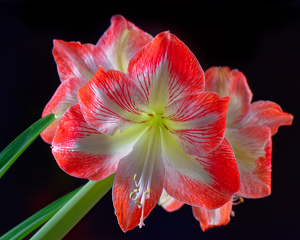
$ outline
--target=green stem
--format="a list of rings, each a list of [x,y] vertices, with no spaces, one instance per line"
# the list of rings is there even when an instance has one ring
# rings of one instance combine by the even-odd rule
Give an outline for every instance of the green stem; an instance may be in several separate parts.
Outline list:
[[[69,201],[30,239],[33,240],[45,240],[54,239],[58,240],[63,238],[79,221],[109,190],[112,186],[115,174],[114,174],[100,181],[90,181]]]

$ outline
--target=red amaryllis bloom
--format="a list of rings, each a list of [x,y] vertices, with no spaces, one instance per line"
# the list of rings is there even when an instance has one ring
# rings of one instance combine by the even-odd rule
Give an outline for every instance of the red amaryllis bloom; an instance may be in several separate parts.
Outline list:
[[[231,71],[228,67],[213,67],[205,72],[206,83],[205,87],[206,91],[219,93],[221,97],[230,96],[230,101],[228,105],[225,136],[232,147],[235,155],[240,175],[241,186],[236,196],[223,206],[214,210],[210,210],[203,208],[193,207],[193,212],[196,219],[199,220],[202,230],[216,226],[225,225],[230,221],[231,208],[235,201],[239,199],[239,196],[247,198],[259,198],[267,196],[271,193],[271,168],[272,146],[271,136],[275,134],[280,126],[285,125],[291,125],[293,118],[292,114],[284,113],[278,104],[268,101],[259,101],[251,103],[252,97],[252,93],[247,83],[246,77],[239,71],[235,70]],[[181,207],[183,204],[173,199],[165,193],[162,196],[161,203],[167,211],[173,211]]]
[[[226,111],[229,97],[220,98],[218,94],[204,92],[204,74],[197,60],[187,47],[176,37],[167,31],[155,36],[153,41],[140,51],[130,60],[127,74],[112,70],[105,71],[101,66],[95,76],[78,92],[79,104],[72,106],[62,117],[53,141],[53,153],[60,167],[70,175],[91,180],[100,180],[116,172],[113,188],[113,201],[119,224],[124,232],[138,226],[142,227],[145,219],[158,202],[163,189],[171,196],[185,203],[211,209],[219,207],[228,201],[239,188],[239,174],[231,147],[224,138]]]
[[[111,21],[111,25],[108,29],[102,36],[96,45],[88,44],[82,44],[79,42],[67,42],[60,40],[54,40],[54,45],[53,52],[61,82],[62,82],[51,99],[46,106],[42,114],[44,116],[53,113],[57,116],[56,120],[42,132],[41,136],[47,143],[51,144],[53,138],[60,118],[67,109],[71,106],[78,103],[77,96],[77,91],[87,83],[94,75],[101,65],[105,70],[112,69],[126,72],[130,58],[139,50],[152,40],[152,36],[141,30],[121,16],[117,15],[112,17]]]

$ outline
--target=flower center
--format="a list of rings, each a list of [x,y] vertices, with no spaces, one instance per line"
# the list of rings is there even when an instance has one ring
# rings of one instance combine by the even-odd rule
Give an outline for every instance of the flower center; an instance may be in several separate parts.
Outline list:
[[[145,145],[146,150],[145,153],[145,157],[142,172],[140,176],[138,174],[134,174],[133,179],[135,183],[136,188],[130,193],[129,197],[137,204],[139,208],[142,208],[141,216],[139,225],[140,229],[144,224],[144,212],[146,200],[150,198],[151,192],[151,186],[153,171],[155,163],[159,157],[157,157],[160,153],[160,129],[163,125],[163,116],[154,114],[149,121],[149,127],[148,138]]]

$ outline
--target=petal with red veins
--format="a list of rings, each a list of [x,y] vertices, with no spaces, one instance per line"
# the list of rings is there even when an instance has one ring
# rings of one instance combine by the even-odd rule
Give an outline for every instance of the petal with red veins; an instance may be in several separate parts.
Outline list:
[[[55,133],[56,129],[61,117],[64,113],[69,107],[78,103],[77,96],[77,92],[81,87],[85,85],[86,81],[79,81],[83,79],[76,78],[72,78],[67,80],[60,84],[60,85],[50,100],[45,107],[43,111],[42,116],[43,117],[49,114],[54,113],[56,118],[41,134],[41,136],[45,142],[51,144]]]
[[[256,125],[269,127],[271,130],[271,134],[273,135],[277,133],[279,126],[287,125],[291,125],[293,120],[293,115],[283,112],[280,106],[277,104],[273,102],[269,101],[256,101],[251,104],[248,114],[245,117],[239,124],[239,126],[245,127],[250,126],[254,126]]]
[[[199,221],[201,229],[204,231],[210,228],[216,227],[217,226],[226,225],[228,224],[230,220],[230,216],[232,208],[232,199],[227,202],[227,203],[220,207],[216,209],[208,209],[197,207],[192,207],[194,217]]]
[[[271,164],[272,150],[271,133],[269,127],[259,126],[242,129],[226,129],[225,135],[232,147],[234,151],[238,167],[240,173],[241,185],[238,195],[247,198],[258,198],[268,196],[271,192]]]
[[[226,118],[226,112],[229,99],[228,97],[223,98],[219,98],[219,95],[214,93],[200,93],[198,94],[194,94],[180,99],[172,103],[165,111],[164,115],[166,118],[164,121],[165,125],[181,147],[182,147],[184,152],[191,155],[202,155],[215,149],[222,141],[224,137]]]
[[[100,49],[95,46],[91,44],[82,44],[79,42],[67,42],[60,40],[54,40],[54,47],[52,52],[56,62],[59,75],[62,82],[70,78],[78,78],[83,79],[86,81],[90,80],[100,65],[107,70],[112,68],[108,60],[102,57],[103,54]]]
[[[163,131],[162,138],[162,157],[165,168],[165,178],[164,187],[168,194],[181,202],[196,206],[203,207],[210,209],[218,208],[230,200],[231,196],[239,190],[240,182],[239,174],[232,149],[225,138],[217,149],[203,156],[193,156],[185,154],[172,137],[167,131]]]
[[[140,29],[120,15],[116,15],[111,18],[111,25],[99,40],[96,46],[105,54],[104,58],[108,60],[112,66],[111,70],[112,69],[121,71],[126,73],[129,60],[132,58],[135,53],[151,41],[153,37]],[[107,70],[106,68],[103,69]]]
[[[181,202],[180,202],[172,197],[163,189],[163,191],[159,201],[158,205],[162,206],[167,212],[172,212],[177,210],[183,206],[185,204]]]
[[[78,104],[71,106],[62,117],[57,129],[52,145],[52,152],[58,164],[64,171],[73,176],[93,180],[100,180],[105,178],[115,172],[120,160],[131,152],[134,144],[147,128],[143,124],[133,127],[122,133],[118,132],[113,136],[102,134],[90,126],[85,120]]]
[[[138,122],[143,122],[149,119],[149,115],[145,111],[147,110],[144,97],[140,91],[124,73],[118,71],[108,70],[106,73],[100,66],[99,69],[93,78],[82,88],[78,92],[78,100],[86,120],[92,127],[105,134],[113,135],[118,130],[123,130],[128,128]]]
[[[152,130],[149,130],[137,141],[133,148],[133,150],[130,154],[120,161],[113,185],[113,201],[116,215],[121,229],[125,232],[139,225],[141,228],[144,224],[144,220],[156,205],[157,204],[162,192],[164,179],[164,168],[161,159],[161,143],[159,135],[159,131],[156,131],[156,136],[151,136]]]
[[[248,85],[247,80],[243,73],[239,71],[235,70],[230,71],[229,67],[212,67],[205,72],[205,81],[206,79],[205,88],[206,91],[214,92],[218,93],[222,97],[226,96],[230,96],[230,101],[228,105],[227,116],[227,121],[226,119],[227,127],[240,121],[248,112],[252,97],[252,93]]]
[[[195,57],[183,42],[182,42],[174,35],[168,32],[164,32],[157,35],[146,47],[141,50],[130,60],[128,68],[128,73],[145,97],[151,110],[157,114],[162,114],[166,106],[178,99],[186,96],[190,94],[204,91],[204,74],[200,65]]]

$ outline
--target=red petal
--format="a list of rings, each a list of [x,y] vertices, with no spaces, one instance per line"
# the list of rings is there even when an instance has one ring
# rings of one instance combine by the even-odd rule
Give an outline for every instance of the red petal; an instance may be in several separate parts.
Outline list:
[[[227,121],[226,119],[227,127],[240,121],[248,112],[252,97],[252,93],[248,85],[246,78],[242,72],[235,70],[230,71],[229,67],[212,67],[205,72],[205,77],[206,81],[205,90],[214,92],[219,93],[221,97],[230,96],[230,101],[228,105],[227,116]]]
[[[175,211],[182,207],[185,204],[181,202],[180,202],[173,198],[164,190],[163,191],[159,201],[159,205],[163,207],[166,211],[171,212]]]
[[[259,198],[267,196],[271,194],[271,168],[272,148],[272,144],[271,139],[267,144],[265,150],[266,155],[262,157],[255,160],[254,163],[255,167],[252,172],[241,167],[239,167],[240,171],[241,183],[241,188],[237,194],[244,197],[249,198]],[[240,166],[239,162],[239,156],[237,158],[238,166]]]
[[[234,151],[241,178],[241,186],[238,195],[248,198],[258,198],[268,196],[271,192],[271,168],[272,146],[270,129],[262,126],[253,127],[242,129],[226,129],[225,135],[232,147]]]
[[[57,129],[56,135],[53,140],[52,151],[55,158],[58,164],[64,171],[73,176],[81,178],[86,178],[92,180],[100,180],[105,178],[115,172],[119,162],[122,158],[130,153],[134,144],[138,137],[142,132],[135,128],[123,133],[116,134],[115,136],[106,135],[102,134],[93,128],[85,121],[78,104],[70,107],[62,117]]]
[[[216,227],[217,226],[226,225],[229,223],[230,219],[230,215],[232,208],[232,199],[219,208],[210,210],[208,209],[197,207],[193,207],[193,213],[195,218],[199,221],[201,229],[204,231],[210,228]]]
[[[165,125],[169,130],[178,143],[183,149],[185,153],[192,155],[202,155],[215,149],[222,141],[224,137],[225,126],[227,105],[228,105],[229,98],[222,98],[220,99],[218,95],[214,93],[199,93],[182,98],[172,103],[166,110],[164,116],[166,116]]]
[[[82,79],[75,78],[71,78],[63,82],[58,88],[55,93],[45,107],[42,115],[43,117],[49,114],[53,113],[56,115],[56,119],[41,133],[41,136],[45,142],[51,144],[55,133],[56,129],[61,117],[64,113],[69,107],[78,103],[77,96],[77,92],[86,82]]]
[[[130,61],[128,68],[128,73],[135,82],[138,87],[143,93],[152,111],[153,111],[157,114],[163,113],[165,107],[174,101],[189,94],[202,92],[204,89],[204,74],[202,69],[196,58],[187,47],[175,36],[168,32],[163,32],[156,36],[151,43],[137,53]]]
[[[62,82],[70,78],[79,78],[84,79],[87,81],[92,78],[92,77],[97,70],[99,65],[101,65],[105,68],[111,68],[107,59],[103,59],[103,54],[100,49],[95,46],[91,44],[82,44],[79,42],[67,42],[60,40],[54,40],[53,54],[56,62],[59,75]]]
[[[283,112],[280,106],[277,104],[273,102],[269,101],[258,101],[251,104],[250,109],[247,115],[239,125],[243,127],[259,125],[260,126],[265,126],[270,128],[271,130],[272,135],[276,134],[278,130],[279,126],[287,125],[291,125],[293,120],[293,116],[291,114]]]
[[[117,71],[110,70],[106,72],[100,67],[94,77],[82,88],[78,92],[78,99],[86,120],[92,126],[104,134],[109,134],[113,135],[117,130],[122,130],[127,128],[138,122],[146,121],[145,120],[150,117],[144,113],[145,107],[145,101],[143,95],[139,90],[124,73]]]
[[[146,132],[139,140],[134,147],[133,151],[126,157],[120,161],[113,185],[113,201],[116,215],[121,229],[125,232],[134,228],[138,225],[142,226],[143,221],[157,204],[162,192],[164,179],[164,168],[162,164],[160,153],[160,141],[156,143],[158,148],[157,151],[151,152],[149,156],[148,147],[148,145],[151,140],[149,137],[149,132]],[[149,182],[151,191],[149,198],[146,199],[144,204],[141,208],[136,204],[134,200],[130,198],[130,194],[134,192],[134,189],[139,189],[136,185],[134,179],[135,174],[137,177],[136,183],[144,176]],[[147,160],[148,156],[149,160],[153,160],[153,169],[151,173],[151,167],[147,166]],[[144,190],[138,192],[142,193],[146,190],[144,187]],[[141,199],[136,199],[142,203],[143,203]]]
[[[165,168],[165,179],[164,188],[172,197],[180,201],[188,204],[211,209],[220,207],[228,201],[234,193],[238,191],[240,184],[239,174],[232,149],[225,139],[223,141],[217,149],[203,156],[192,156],[184,154],[173,139],[164,134],[162,139],[163,145],[163,160]]]
[[[97,47],[102,50],[105,54],[105,58],[110,62],[113,67],[112,69],[119,70],[125,73],[127,70],[128,63],[129,61],[135,53],[151,41],[153,37],[140,29],[120,15],[114,15],[111,20],[111,25],[103,35],[97,43]],[[103,69],[107,70],[106,68]]]

